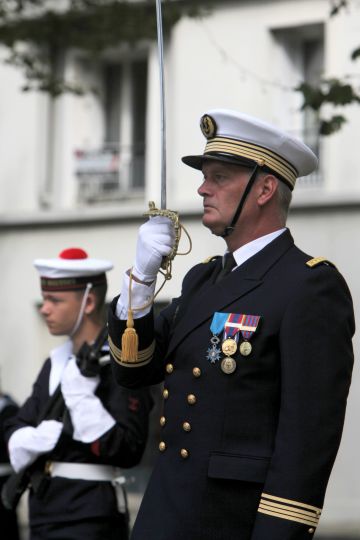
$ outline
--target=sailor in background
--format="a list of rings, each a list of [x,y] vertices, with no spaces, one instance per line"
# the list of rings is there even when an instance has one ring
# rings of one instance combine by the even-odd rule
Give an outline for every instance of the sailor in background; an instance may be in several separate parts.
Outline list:
[[[353,364],[352,338],[354,331],[354,316],[351,296],[341,273],[325,258],[313,258],[296,247],[286,223],[291,194],[297,178],[311,173],[317,167],[317,158],[305,144],[270,124],[236,111],[217,109],[202,115],[201,128],[207,142],[203,154],[183,157],[183,163],[202,171],[203,181],[198,191],[203,200],[203,224],[214,234],[224,238],[227,248],[225,256],[212,258],[192,268],[185,277],[180,295],[154,320],[152,308],[149,304],[163,256],[171,251],[174,236],[172,224],[163,216],[153,217],[139,229],[134,267],[124,275],[122,295],[113,301],[109,316],[109,339],[115,375],[120,384],[133,389],[164,380],[164,408],[160,423],[162,431],[158,457],[133,529],[132,540],[307,540],[313,537],[320,518],[328,481],[340,442]],[[131,284],[130,298],[138,340],[138,351],[130,349],[131,321],[126,323],[129,300],[129,279]]]
[[[10,464],[7,445],[5,440],[4,429],[4,424],[17,413],[19,406],[9,394],[0,391],[0,490],[13,471]],[[5,508],[0,498],[0,522],[4,531],[7,531],[7,540],[19,540],[19,523],[16,509],[14,510],[9,510]]]
[[[149,390],[128,390],[120,388],[113,379],[107,342],[102,346],[98,374],[86,377],[80,372],[77,361],[85,343],[91,345],[96,341],[104,326],[104,306],[107,288],[106,272],[114,267],[110,261],[89,258],[84,250],[77,248],[68,248],[55,259],[38,259],[33,262],[40,275],[43,300],[41,311],[50,332],[53,336],[69,336],[65,342],[50,353],[34,383],[32,393],[13,419],[7,423],[7,436],[11,463],[16,473],[33,466],[41,480],[35,482],[39,477],[32,474],[29,501],[30,540],[48,539],[89,540],[102,538],[121,540],[128,538],[128,515],[123,490],[116,485],[123,480],[121,468],[128,468],[138,464],[142,458],[148,434],[148,415],[153,403]],[[53,418],[43,417],[43,412],[59,384],[66,411]]]

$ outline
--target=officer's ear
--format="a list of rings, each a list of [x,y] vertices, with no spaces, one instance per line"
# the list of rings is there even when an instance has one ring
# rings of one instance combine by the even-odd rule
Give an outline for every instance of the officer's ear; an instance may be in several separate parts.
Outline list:
[[[257,204],[261,207],[265,206],[270,201],[274,198],[278,188],[278,179],[273,175],[269,173],[264,173],[259,176],[257,187]]]

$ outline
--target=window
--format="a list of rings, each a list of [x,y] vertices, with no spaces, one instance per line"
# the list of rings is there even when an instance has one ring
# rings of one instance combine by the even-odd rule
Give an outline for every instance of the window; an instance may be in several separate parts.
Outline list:
[[[276,79],[282,82],[289,90],[282,93],[277,104],[278,114],[281,118],[282,127],[294,135],[300,137],[314,152],[318,157],[321,153],[321,142],[319,134],[319,121],[317,112],[307,109],[301,112],[302,98],[301,94],[291,90],[303,82],[313,85],[319,84],[324,68],[324,30],[322,24],[315,24],[298,27],[286,28],[273,31],[275,47],[275,57],[274,68]],[[321,185],[322,181],[321,169],[301,179],[298,185]]]
[[[99,73],[101,90],[100,95],[100,115],[103,120],[103,125],[96,128],[103,131],[103,140],[101,144],[90,149],[80,148],[75,151],[75,167],[78,184],[78,200],[82,203],[95,203],[132,198],[143,194],[145,182],[145,144],[146,122],[147,68],[147,60],[126,60],[119,62],[104,62]]]

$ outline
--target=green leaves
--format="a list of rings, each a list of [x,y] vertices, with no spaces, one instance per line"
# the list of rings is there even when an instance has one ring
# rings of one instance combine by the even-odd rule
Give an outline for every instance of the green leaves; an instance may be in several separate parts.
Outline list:
[[[339,131],[344,123],[346,122],[346,118],[344,116],[340,115],[334,115],[328,120],[324,120],[323,118],[320,122],[320,126],[319,131],[320,135],[328,136]]]
[[[338,14],[343,8],[347,7],[348,3],[348,1],[346,0],[339,0],[337,1],[333,0],[332,3],[332,5],[330,13],[330,17],[332,17]]]
[[[307,83],[300,84],[295,90],[302,93],[304,100],[302,106],[302,110],[309,108],[315,111],[319,112],[324,105],[329,104],[335,107],[344,106],[356,103],[360,103],[360,97],[351,85],[336,78],[323,79],[318,87],[312,86]],[[320,133],[323,135],[329,135],[340,130],[343,125],[347,120],[343,115],[335,114],[327,120],[320,118]]]
[[[24,90],[37,90],[49,92],[54,98],[64,92],[81,93],[85,90],[64,81],[56,68],[55,58],[68,49],[75,49],[83,51],[91,57],[98,56],[105,50],[121,43],[134,43],[141,40],[155,40],[157,35],[156,20],[156,7],[154,1],[131,2],[119,0],[70,0],[67,8],[59,9],[59,0],[0,0],[0,42],[11,50],[7,61],[20,68],[25,72],[27,80]],[[165,35],[182,15],[196,16],[199,12],[191,2],[175,0],[163,1],[163,29]]]

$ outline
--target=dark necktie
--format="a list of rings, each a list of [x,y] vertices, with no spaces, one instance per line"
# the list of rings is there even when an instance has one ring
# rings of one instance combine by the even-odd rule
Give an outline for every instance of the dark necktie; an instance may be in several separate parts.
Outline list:
[[[226,275],[230,273],[232,269],[236,266],[236,262],[234,257],[232,253],[231,252],[227,252],[224,256],[224,262],[223,267],[216,278],[215,282],[218,282],[222,280]]]

